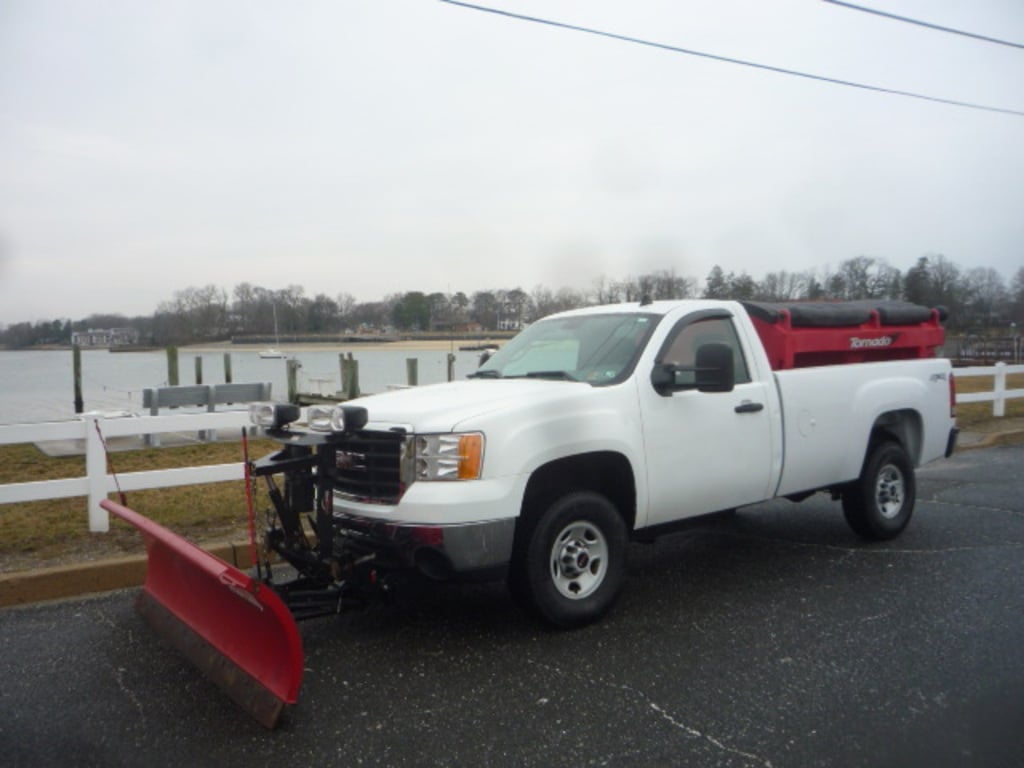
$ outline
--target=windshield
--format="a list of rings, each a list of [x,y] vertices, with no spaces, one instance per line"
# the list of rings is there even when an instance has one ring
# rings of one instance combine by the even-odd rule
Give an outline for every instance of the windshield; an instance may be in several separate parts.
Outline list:
[[[629,376],[660,316],[650,314],[618,314],[580,315],[538,321],[511,340],[471,376],[483,378],[545,378],[584,382],[594,385],[607,385],[621,382]]]

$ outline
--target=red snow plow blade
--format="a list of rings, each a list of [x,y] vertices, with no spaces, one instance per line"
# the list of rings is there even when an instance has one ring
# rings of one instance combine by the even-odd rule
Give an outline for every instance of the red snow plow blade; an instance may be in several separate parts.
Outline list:
[[[141,531],[148,555],[146,581],[137,601],[137,608],[154,630],[188,658],[239,705],[267,728],[274,728],[286,705],[295,703],[303,674],[303,656],[298,628],[286,605],[274,591],[236,568],[128,508],[105,499],[100,505]]]

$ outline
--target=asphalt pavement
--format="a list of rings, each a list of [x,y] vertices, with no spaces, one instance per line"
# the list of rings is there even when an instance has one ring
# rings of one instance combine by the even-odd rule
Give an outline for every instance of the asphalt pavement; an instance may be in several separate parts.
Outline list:
[[[776,501],[650,544],[632,546],[626,589],[605,621],[571,633],[545,630],[516,608],[500,584],[414,587],[394,604],[302,624],[307,669],[299,701],[276,731],[264,731],[155,636],[133,609],[134,589],[97,597],[0,610],[0,760],[7,766],[247,766],[277,764],[367,766],[919,766],[1024,767],[1024,471],[1024,445],[966,451],[920,470],[916,516],[900,538],[881,544],[862,543],[847,529],[838,505],[821,494],[799,504]]]

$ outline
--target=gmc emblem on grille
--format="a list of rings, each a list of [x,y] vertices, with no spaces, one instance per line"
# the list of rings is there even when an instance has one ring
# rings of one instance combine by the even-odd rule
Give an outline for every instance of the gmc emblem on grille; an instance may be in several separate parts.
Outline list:
[[[367,471],[366,458],[366,454],[340,450],[336,452],[336,468],[344,470],[360,470]]]

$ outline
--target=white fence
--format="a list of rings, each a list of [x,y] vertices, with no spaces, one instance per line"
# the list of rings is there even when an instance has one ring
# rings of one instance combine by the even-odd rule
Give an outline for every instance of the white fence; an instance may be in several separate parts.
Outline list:
[[[123,491],[130,491],[244,479],[244,468],[242,460],[233,463],[184,468],[117,473],[117,479],[107,472],[106,456],[100,435],[107,440],[118,437],[175,432],[195,432],[222,429],[238,429],[250,425],[248,411],[151,416],[132,418],[106,418],[99,414],[89,414],[76,421],[0,426],[0,445],[50,441],[79,440],[84,442],[87,474],[83,477],[0,485],[0,504],[88,496],[89,531],[104,532],[109,531],[109,515],[99,505],[100,501],[116,490],[118,483]]]
[[[244,479],[243,462],[198,467],[117,473],[117,482],[107,471],[107,464],[100,433],[105,438],[174,432],[207,432],[219,429],[239,429],[249,425],[248,411],[224,412],[118,418],[107,418],[99,414],[90,414],[77,421],[11,425],[0,425],[0,444],[34,443],[55,440],[83,440],[85,445],[86,473],[84,477],[0,485],[0,504],[88,496],[89,531],[104,532],[109,530],[109,518],[98,502],[118,488],[127,491]],[[955,377],[966,378],[976,376],[994,377],[993,392],[957,394],[956,403],[993,402],[993,416],[1005,416],[1005,400],[1024,397],[1024,389],[1007,390],[1006,385],[1007,374],[1024,373],[1024,366],[998,363],[994,366],[955,369]]]
[[[993,402],[993,417],[1004,417],[1006,399],[1024,398],[1024,389],[1006,390],[1007,376],[1013,374],[1024,373],[1024,365],[1015,365],[1009,366],[1000,361],[993,366],[983,366],[954,369],[954,375],[958,378],[963,378],[983,376],[988,377],[994,377],[994,386],[992,392],[967,393],[957,394],[956,403]]]

